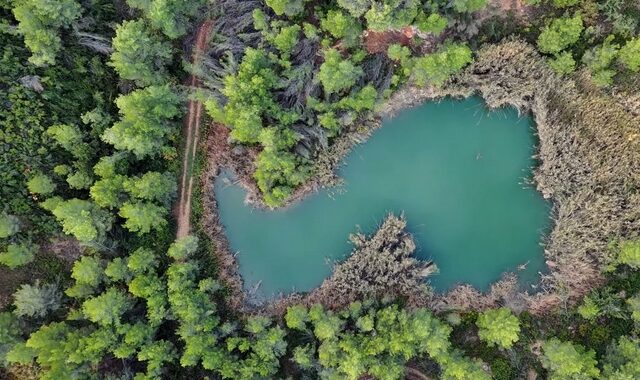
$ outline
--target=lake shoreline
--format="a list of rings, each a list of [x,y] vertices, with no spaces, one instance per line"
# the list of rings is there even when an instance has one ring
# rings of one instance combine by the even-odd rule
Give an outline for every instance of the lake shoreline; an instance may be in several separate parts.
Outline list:
[[[554,202],[552,230],[542,243],[549,273],[542,276],[534,296],[519,289],[515,276],[507,273],[502,280],[493,284],[488,292],[482,293],[469,285],[460,285],[445,294],[423,299],[411,306],[427,306],[437,311],[452,310],[480,310],[505,304],[537,314],[543,314],[552,309],[575,302],[590,290],[603,282],[602,267],[608,262],[606,242],[610,234],[616,234],[622,222],[608,226],[608,234],[579,238],[580,231],[567,209],[577,211],[584,208],[582,196],[588,196],[588,191],[578,187],[570,189],[575,193],[567,193],[566,181],[552,176],[553,170],[567,170],[566,166],[583,159],[569,154],[559,157],[555,147],[570,143],[564,129],[570,127],[558,118],[554,97],[576,97],[575,83],[557,78],[529,45],[516,41],[512,41],[497,45],[492,45],[479,52],[479,60],[443,90],[406,88],[397,92],[378,111],[376,121],[354,134],[346,134],[337,140],[317,162],[325,168],[316,171],[316,175],[294,193],[287,205],[297,202],[321,188],[339,183],[335,171],[352,148],[363,141],[380,125],[379,120],[426,101],[439,99],[447,96],[462,97],[479,94],[489,109],[510,105],[523,112],[532,112],[536,122],[536,132],[541,140],[536,157],[539,162],[534,172],[534,183],[543,196]],[[229,147],[224,136],[213,137],[214,133],[224,134],[221,127],[210,133],[205,144],[209,156],[207,169],[202,177],[205,196],[205,225],[210,238],[214,242],[215,254],[220,264],[220,278],[228,284],[232,294],[230,302],[234,309],[257,312],[280,313],[289,304],[305,302],[309,294],[293,294],[273,300],[257,308],[248,301],[251,296],[244,291],[235,256],[231,251],[219,219],[213,188],[214,180],[222,168],[230,168],[238,178],[238,182],[247,192],[247,202],[257,207],[264,206],[251,175],[252,159],[257,152],[248,149],[240,150]],[[528,60],[531,73],[520,73],[517,68],[517,61]],[[496,84],[491,70],[496,71],[502,81]],[[608,209],[603,205],[603,210],[594,216],[599,219]],[[589,223],[594,215],[587,215],[584,223]],[[567,244],[572,238],[578,242],[573,246]],[[590,179],[586,173],[585,184]],[[221,141],[227,146],[221,149]]]

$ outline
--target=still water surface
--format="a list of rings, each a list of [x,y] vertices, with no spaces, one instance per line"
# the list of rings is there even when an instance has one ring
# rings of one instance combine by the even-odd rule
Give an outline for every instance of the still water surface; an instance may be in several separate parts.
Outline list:
[[[239,267],[248,290],[260,283],[256,298],[267,298],[281,292],[307,291],[319,285],[331,272],[330,262],[344,259],[350,252],[349,233],[358,230],[371,234],[388,212],[404,213],[417,245],[417,258],[434,260],[441,272],[428,279],[437,291],[445,291],[458,283],[470,283],[483,291],[505,271],[515,271],[518,265],[527,263],[526,270],[518,272],[523,284],[534,282],[544,267],[541,240],[550,223],[550,206],[527,181],[531,178],[536,141],[530,116],[519,117],[515,109],[488,110],[479,97],[464,100],[446,99],[439,102],[430,102],[406,111],[389,120],[366,142],[351,152],[339,174],[345,181],[345,186],[321,191],[288,208],[274,211],[257,210],[244,204],[245,193],[239,186],[230,186],[227,174],[219,176],[214,189],[222,222],[232,249],[238,252]]]

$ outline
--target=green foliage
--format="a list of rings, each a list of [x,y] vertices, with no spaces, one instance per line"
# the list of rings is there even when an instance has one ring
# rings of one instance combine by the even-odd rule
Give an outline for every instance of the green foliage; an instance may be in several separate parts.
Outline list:
[[[64,201],[57,201],[51,210],[61,224],[65,233],[72,235],[81,242],[86,243],[103,240],[107,231],[111,229],[112,218],[107,212],[101,209],[91,202],[86,200],[76,199],[72,199]]]
[[[66,294],[71,297],[82,298],[92,293],[95,288],[103,282],[104,276],[103,264],[101,260],[92,256],[84,256],[76,261],[73,266],[71,276],[76,282],[74,286],[66,290]]]
[[[205,4],[205,0],[126,0],[130,7],[141,9],[148,20],[154,28],[162,31],[168,38],[175,39],[186,34],[187,29],[190,25],[190,20],[197,15],[201,6]]]
[[[31,50],[32,56],[28,58],[30,62],[37,66],[41,66],[55,63],[55,58],[62,45],[58,30],[68,26],[81,15],[81,8],[79,3],[73,0],[25,0],[17,2],[13,10],[14,15],[18,23],[18,31],[24,35],[24,39],[25,45]]]
[[[411,24],[418,14],[419,1],[415,0],[409,0],[405,1],[397,0],[385,0],[381,1],[372,2],[371,7],[365,14],[365,18],[367,22],[367,28],[376,31],[385,31],[391,29],[400,29]]]
[[[623,336],[608,350],[606,361],[603,367],[602,379],[609,380],[615,380],[636,379],[640,378],[640,340]]]
[[[618,255],[616,261],[619,264],[629,265],[628,266],[634,269],[640,269],[640,239],[625,241],[620,244]]]
[[[93,178],[90,174],[86,172],[81,170],[76,172],[72,174],[67,177],[67,182],[70,188],[75,189],[87,189],[91,186],[93,182]]]
[[[357,80],[362,74],[362,69],[356,66],[348,59],[343,59],[338,51],[334,49],[329,49],[324,52],[324,61],[320,67],[318,77],[323,87],[326,94],[339,93],[349,89],[355,84]]]
[[[441,365],[443,368],[441,379],[444,380],[490,380],[491,376],[485,372],[480,361],[466,358],[462,356],[459,353],[455,352],[441,360]]]
[[[110,261],[104,271],[104,274],[109,278],[111,282],[129,282],[131,278],[132,274],[129,270],[127,261],[123,258],[117,257]]]
[[[149,202],[125,202],[120,209],[119,215],[125,219],[124,227],[130,231],[140,234],[144,234],[149,232],[153,229],[158,230],[163,229],[167,224],[166,216],[168,213],[167,209]]]
[[[40,285],[37,281],[34,285],[24,284],[13,294],[14,298],[15,314],[20,317],[26,316],[28,317],[43,318],[50,312],[59,309],[61,301],[61,295],[56,285],[50,284]]]
[[[306,327],[306,323],[308,320],[308,314],[307,309],[303,306],[299,305],[295,305],[287,308],[287,312],[285,316],[286,326],[291,329],[304,330]]]
[[[0,367],[4,367],[8,364],[6,356],[7,353],[15,344],[20,342],[20,325],[15,315],[9,312],[0,312]]]
[[[53,182],[50,177],[44,174],[40,173],[30,178],[27,183],[27,187],[31,193],[45,195],[51,194],[55,190],[56,186]]]
[[[537,46],[542,53],[556,54],[576,43],[581,35],[583,28],[583,23],[581,15],[577,14],[573,17],[563,17],[555,19],[551,22],[551,24],[543,29],[537,40]]]
[[[175,260],[179,261],[187,259],[191,255],[197,251],[198,245],[198,238],[192,235],[190,235],[179,239],[172,243],[167,252],[168,255]]]
[[[578,4],[580,0],[553,0],[552,2],[554,7],[559,8],[564,8],[572,6]]]
[[[587,296],[583,299],[583,303],[579,306],[577,310],[580,316],[585,319],[591,321],[595,320],[601,313],[600,307],[596,303],[592,298]]]
[[[620,49],[618,57],[619,60],[625,67],[633,72],[637,72],[640,71],[640,37],[629,40],[626,42],[624,46]]]
[[[592,48],[585,52],[582,58],[582,60],[591,71],[593,80],[598,86],[605,87],[609,86],[613,83],[612,79],[616,72],[610,69],[609,68],[615,59],[618,53],[619,45],[611,43],[615,36],[611,35],[600,45]]]
[[[557,73],[561,75],[566,75],[571,73],[575,71],[576,63],[573,56],[570,52],[565,51],[558,54],[553,58],[547,61],[550,67]]]
[[[143,176],[139,177],[130,178],[124,181],[123,187],[130,195],[136,198],[145,200],[154,201],[164,204],[168,204],[175,195],[177,190],[177,184],[175,176],[169,172],[164,173],[152,172],[146,172]]]
[[[518,318],[513,315],[509,309],[504,307],[497,309],[491,309],[480,314],[476,323],[479,329],[478,334],[481,340],[487,342],[489,346],[497,345],[502,348],[511,348],[514,342],[519,339],[520,327]]]
[[[82,305],[82,312],[89,320],[100,325],[105,326],[115,325],[120,323],[122,315],[129,310],[132,305],[132,303],[129,297],[121,291],[115,288],[110,288],[103,293],[97,296],[85,300]]]
[[[338,5],[349,12],[353,17],[358,18],[365,14],[367,10],[371,7],[371,0],[338,0]]]
[[[130,151],[135,154],[138,159],[147,156],[154,156],[161,153],[167,142],[167,138],[174,135],[178,130],[171,120],[180,114],[180,98],[168,84],[161,86],[150,86],[121,96],[116,99],[116,103],[120,111],[121,119],[110,128],[106,130],[102,136],[103,140],[111,144],[117,149]]]
[[[549,380],[573,380],[592,379],[599,376],[600,372],[596,366],[595,354],[592,350],[586,351],[581,345],[575,345],[570,342],[563,342],[556,338],[552,338],[544,343],[542,347],[543,353],[541,360],[543,367],[549,371]]]
[[[13,243],[6,246],[6,251],[0,253],[0,263],[7,266],[12,269],[22,266],[29,263],[33,261],[35,253],[38,249],[38,246],[35,246],[28,243]]]
[[[360,23],[356,19],[342,11],[332,9],[327,12],[326,17],[321,20],[321,28],[326,31],[335,38],[340,39],[344,39],[346,46],[354,46],[358,41],[361,31]]]
[[[304,11],[304,7],[306,0],[265,0],[265,3],[271,8],[272,8],[276,15],[280,16],[284,14],[285,15],[290,17],[294,17],[300,14]]]
[[[626,303],[631,314],[631,317],[633,321],[639,324],[640,324],[640,293],[634,296],[627,299]]]
[[[18,218],[14,215],[0,214],[0,239],[7,238],[14,235],[19,232],[20,228],[20,222]]]
[[[70,153],[78,160],[83,162],[90,158],[91,155],[89,146],[84,141],[84,134],[76,125],[58,124],[52,126],[47,129],[47,134],[51,136],[55,140],[57,144]]]
[[[448,44],[435,53],[430,54],[415,59],[415,64],[413,68],[413,79],[418,86],[423,86],[428,83],[437,86],[442,86],[449,78],[457,73],[468,64],[472,62],[472,54],[471,50],[468,46],[460,44]]]
[[[114,51],[111,55],[110,65],[115,69],[122,78],[135,81],[138,85],[143,86],[163,83],[166,79],[166,72],[164,67],[170,60],[172,56],[171,46],[160,38],[149,31],[142,20],[138,20],[126,21],[117,27],[115,36],[112,43]]]
[[[100,207],[111,209],[120,206],[124,200],[124,185],[126,177],[118,175],[113,176],[100,179],[94,182],[90,189],[90,195],[92,200]]]
[[[462,13],[471,13],[476,12],[484,8],[487,4],[487,0],[453,0],[453,7],[457,12]]]
[[[448,22],[446,18],[437,13],[433,13],[428,16],[422,12],[418,17],[416,21],[416,25],[420,31],[424,32],[431,33],[437,36],[441,34],[447,26]]]
[[[299,40],[299,36],[302,28],[298,25],[292,25],[281,28],[280,32],[275,36],[273,42],[277,49],[283,54],[287,56],[289,55]]]

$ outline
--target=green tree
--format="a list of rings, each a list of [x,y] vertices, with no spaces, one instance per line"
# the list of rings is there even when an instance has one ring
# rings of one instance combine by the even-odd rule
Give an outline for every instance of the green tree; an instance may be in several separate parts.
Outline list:
[[[618,57],[619,61],[628,69],[634,72],[640,71],[640,37],[636,37],[626,42],[624,46],[620,49]]]
[[[556,338],[553,338],[543,343],[542,347],[543,353],[540,359],[543,367],[549,371],[549,380],[583,380],[596,378],[601,374],[596,365],[595,354],[593,350],[586,351],[581,345],[575,345],[570,342],[563,342]]]
[[[355,84],[357,80],[363,73],[361,68],[357,67],[348,59],[343,59],[338,51],[334,49],[327,49],[324,54],[324,61],[320,67],[318,78],[327,94],[338,93],[349,89]]]
[[[424,32],[431,33],[437,36],[441,34],[447,26],[448,22],[446,18],[437,13],[433,13],[427,16],[423,12],[417,16],[416,25],[418,29]]]
[[[147,363],[147,371],[145,375],[142,379],[152,379],[161,378],[165,364],[173,362],[177,357],[176,349],[171,342],[164,340],[157,340],[142,347],[138,353],[137,358],[139,361],[143,361]],[[136,379],[140,378],[137,374]]]
[[[601,45],[591,48],[584,53],[582,60],[589,69],[590,69],[594,83],[601,87],[609,87],[613,82],[613,76],[617,73],[613,70],[609,68],[617,56],[620,46],[613,43],[614,36],[610,35]]]
[[[606,380],[617,380],[636,379],[640,378],[640,340],[623,336],[608,350],[606,357],[606,361],[603,367],[603,371],[601,379]]]
[[[640,293],[634,296],[627,299],[626,303],[631,314],[631,316],[632,320],[639,324],[640,324]]]
[[[12,269],[14,269],[18,267],[29,263],[34,260],[35,253],[38,249],[38,246],[27,243],[12,243],[7,246],[5,251],[0,253],[0,263],[7,266]]]
[[[625,241],[620,244],[618,255],[616,261],[618,264],[622,264],[627,265],[635,269],[640,269],[640,239]]]
[[[112,144],[116,149],[132,151],[138,158],[156,155],[160,153],[166,142],[167,137],[176,133],[177,129],[175,125],[171,120],[180,114],[180,98],[168,84],[161,86],[152,86],[137,90],[117,98],[116,102],[122,118],[103,133],[102,138],[105,142]]]
[[[95,297],[90,298],[84,301],[82,305],[82,312],[89,320],[100,325],[107,326],[119,324],[123,314],[129,310],[132,305],[131,299],[121,291],[115,288],[109,288],[107,291]]]
[[[83,170],[79,170],[74,173],[67,176],[67,182],[72,189],[85,189],[89,188],[93,184],[94,180],[91,174]]]
[[[287,308],[287,312],[285,316],[286,326],[291,329],[304,330],[306,329],[306,323],[308,320],[308,314],[307,310],[304,306],[300,305],[295,305]]]
[[[543,29],[537,40],[537,46],[541,52],[551,54],[557,54],[577,42],[583,30],[583,22],[580,14],[577,14],[573,17],[563,17],[555,19],[551,22],[551,24]]]
[[[165,83],[166,77],[165,65],[169,63],[172,57],[171,45],[165,42],[159,37],[150,32],[142,20],[124,21],[124,22],[116,28],[116,34],[112,42],[114,51],[111,55],[110,65],[115,68],[121,78],[135,81],[140,86]]]
[[[98,258],[91,256],[84,256],[76,261],[72,267],[71,276],[75,281],[77,286],[83,286],[92,290],[93,289],[98,287],[104,280],[104,271],[103,262]],[[74,296],[70,293],[68,289],[66,293],[70,296]]]
[[[360,23],[350,15],[340,10],[333,9],[328,11],[326,17],[320,20],[322,29],[326,31],[335,38],[340,39],[344,39],[347,46],[352,46],[356,44],[360,36],[361,30]]]
[[[6,355],[8,351],[10,351],[12,347],[21,341],[21,327],[15,315],[10,312],[0,312],[0,367],[6,367],[8,363]]]
[[[126,197],[124,191],[124,184],[127,177],[119,175],[113,175],[115,176],[106,177],[95,181],[90,188],[90,194],[91,198],[98,206],[110,209],[118,207],[123,203]]]
[[[112,219],[110,214],[96,206],[96,205],[89,201],[74,198],[69,200],[57,202],[51,210],[61,224],[64,232],[73,236],[81,242],[86,243],[103,240],[107,231],[111,230],[111,225]]]
[[[84,141],[84,135],[80,129],[75,125],[61,124],[57,124],[47,128],[47,134],[53,138],[58,145],[72,154],[77,159],[83,162],[90,158],[90,148]]]
[[[561,75],[566,75],[571,73],[575,71],[576,63],[571,53],[566,51],[558,54],[553,58],[548,60],[549,66],[557,73]]]
[[[116,257],[108,263],[103,273],[109,278],[111,282],[123,282],[127,283],[131,280],[132,274],[128,267],[127,260],[120,257]]]
[[[421,57],[415,59],[415,63],[413,69],[413,76],[415,83],[419,86],[423,86],[428,83],[438,86],[442,86],[449,78],[459,72],[460,70],[473,61],[471,49],[468,46],[460,44],[448,44],[443,47],[437,52]]]
[[[198,238],[192,235],[191,235],[178,239],[172,243],[167,252],[168,255],[175,260],[185,260],[191,255],[197,251],[198,245]]]
[[[579,3],[579,0],[553,0],[552,2],[554,7],[559,8],[564,8],[569,7],[575,5]]]
[[[73,0],[25,0],[14,3],[17,5],[13,8],[13,13],[18,23],[18,30],[24,37],[25,44],[33,54],[28,60],[36,66],[41,66],[51,64],[55,64],[55,58],[58,52],[61,48],[61,41],[58,30],[68,26],[81,15],[81,7],[79,3]]]
[[[487,4],[487,0],[453,0],[453,7],[457,12],[462,13],[471,13],[476,12],[484,8]]]
[[[273,38],[273,42],[275,46],[283,55],[288,56],[299,41],[299,36],[301,31],[301,27],[295,24],[288,26],[282,27],[277,35]]]
[[[583,303],[578,307],[577,311],[580,316],[585,319],[592,321],[596,319],[601,313],[600,307],[598,305],[591,297],[587,296],[583,299]]]
[[[14,235],[19,232],[20,228],[20,221],[16,216],[12,215],[4,214],[0,214],[0,239],[7,238]]]
[[[187,30],[190,25],[190,19],[197,15],[201,6],[205,4],[205,0],[126,0],[131,7],[141,9],[146,17],[154,28],[161,30],[168,38],[175,39],[186,34]]]
[[[13,294],[14,300],[13,304],[15,307],[14,313],[20,317],[26,316],[29,317],[44,318],[49,312],[54,311],[60,308],[61,296],[57,286],[53,284],[40,285],[37,281],[34,285],[24,284]]]
[[[51,194],[55,190],[56,186],[53,182],[50,177],[44,174],[40,173],[31,177],[27,183],[27,187],[30,192],[35,194],[39,194],[46,195]]]
[[[367,10],[371,7],[371,0],[338,0],[338,5],[349,12],[353,17],[358,18],[365,14]]]
[[[459,352],[444,356],[446,357],[440,360],[440,364],[442,368],[442,380],[490,380],[491,376],[484,371],[482,364],[479,360],[474,360],[463,357]]]
[[[284,14],[285,15],[291,17],[297,16],[303,12],[306,0],[265,0],[266,4],[271,8],[272,8],[276,15],[280,16]]]
[[[149,232],[153,229],[159,230],[163,228],[167,225],[166,214],[167,216],[167,209],[149,202],[125,202],[120,209],[119,214],[122,217],[126,219],[124,225],[129,231],[144,234]]]
[[[520,327],[518,318],[512,314],[508,308],[503,307],[501,308],[488,310],[479,315],[476,323],[479,329],[478,334],[481,340],[487,342],[489,346],[497,345],[502,348],[511,348],[514,342],[519,339]]]
[[[414,20],[418,14],[418,9],[420,2],[416,0],[409,0],[405,1],[397,0],[385,0],[381,1],[372,2],[371,7],[365,14],[365,18],[367,22],[367,28],[376,31],[386,31],[390,29],[398,29],[410,25]]]
[[[143,176],[139,177],[130,178],[124,181],[124,189],[132,196],[136,198],[151,201],[155,200],[163,204],[168,204],[172,197],[174,197],[177,190],[177,185],[175,176],[169,172],[164,173],[154,172],[146,172]]]

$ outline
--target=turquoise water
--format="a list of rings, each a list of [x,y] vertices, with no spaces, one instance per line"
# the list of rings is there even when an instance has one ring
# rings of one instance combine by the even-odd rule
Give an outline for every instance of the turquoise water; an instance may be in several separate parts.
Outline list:
[[[388,212],[404,213],[417,245],[417,258],[434,260],[441,272],[428,279],[437,291],[445,291],[458,283],[469,283],[483,291],[506,271],[515,271],[518,265],[527,263],[525,270],[518,272],[523,284],[536,281],[538,271],[543,271],[542,236],[550,224],[550,206],[527,181],[531,176],[536,141],[531,117],[518,117],[516,110],[509,108],[489,111],[478,97],[464,100],[444,99],[404,111],[393,119],[384,121],[383,125],[369,140],[352,150],[339,174],[345,181],[345,186],[321,191],[288,208],[274,211],[258,210],[244,204],[245,191],[230,184],[227,174],[217,178],[215,189],[221,220],[232,248],[238,255],[239,266],[247,289],[258,289],[256,296],[261,299],[282,292],[307,291],[319,285],[331,272],[331,261],[344,259],[352,249],[347,236],[358,229],[367,233],[373,232]]]

